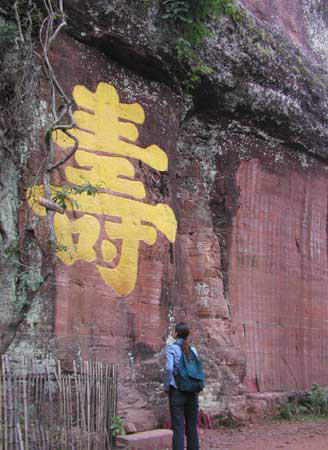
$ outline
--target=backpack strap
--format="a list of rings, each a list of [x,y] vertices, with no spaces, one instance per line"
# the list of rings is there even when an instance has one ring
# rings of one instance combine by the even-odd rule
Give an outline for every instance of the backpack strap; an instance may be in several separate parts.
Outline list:
[[[194,347],[190,346],[189,348],[193,356],[198,360],[199,358],[198,359],[198,354],[196,353],[196,349]],[[175,345],[179,347],[180,347],[181,351],[182,349],[182,343],[177,343],[179,342],[175,341],[170,345]]]
[[[174,345],[180,347],[182,353],[182,345],[176,341],[175,341],[170,345]],[[174,374],[176,374],[178,369],[176,366],[175,361],[174,359],[174,366],[173,371],[174,369]]]

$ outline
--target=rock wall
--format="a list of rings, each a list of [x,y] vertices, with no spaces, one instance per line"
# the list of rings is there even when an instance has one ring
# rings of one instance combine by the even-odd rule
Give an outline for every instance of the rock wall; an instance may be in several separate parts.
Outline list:
[[[327,306],[325,296],[327,281],[325,274],[327,265],[326,228],[327,183],[325,174],[318,168],[301,173],[296,170],[269,172],[256,158],[240,164],[237,176],[241,203],[233,225],[229,282],[231,295],[233,299],[233,322],[238,328],[238,342],[242,342],[249,354],[247,376],[245,382],[249,390],[262,391],[277,391],[283,388],[287,390],[306,388],[314,381],[322,385],[327,384],[326,375],[322,369],[323,351],[327,338],[325,323],[322,318],[326,316]]]
[[[59,185],[81,186],[90,183],[98,188],[96,195],[69,193],[65,214],[55,213],[52,223],[57,241],[57,261],[48,282],[38,294],[9,351],[53,352],[69,370],[73,356],[118,362],[120,373],[120,413],[138,429],[153,427],[167,419],[166,399],[160,396],[163,375],[161,351],[176,322],[184,319],[192,323],[194,343],[200,348],[208,375],[207,387],[201,397],[201,407],[213,416],[248,419],[247,395],[255,392],[284,391],[308,387],[312,383],[328,384],[324,365],[327,311],[325,292],[327,281],[327,82],[321,31],[326,28],[327,12],[323,2],[313,1],[265,2],[243,1],[241,19],[218,18],[210,23],[212,34],[207,38],[200,55],[213,71],[203,77],[191,95],[181,91],[185,74],[179,67],[173,37],[161,17],[160,3],[139,1],[137,7],[127,0],[114,2],[69,0],[65,4],[69,27],[54,44],[50,57],[59,81],[75,102],[75,119],[78,125],[71,131],[80,141],[74,157],[54,171],[52,181],[54,193]],[[48,220],[37,199],[43,193],[40,163],[46,155],[40,143],[49,115],[49,90],[45,79],[40,84],[40,120],[35,122],[29,162],[23,180],[27,188],[19,226],[27,227],[39,245],[39,262],[49,254]],[[57,132],[53,137],[58,162],[73,143]]]

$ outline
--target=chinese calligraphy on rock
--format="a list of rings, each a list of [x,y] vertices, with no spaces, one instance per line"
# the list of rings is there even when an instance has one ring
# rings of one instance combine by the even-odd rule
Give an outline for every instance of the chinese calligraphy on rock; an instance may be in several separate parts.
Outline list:
[[[74,155],[76,164],[65,166],[65,174],[67,181],[74,185],[83,185],[86,181],[95,186],[101,186],[100,190],[94,197],[83,193],[78,196],[79,211],[84,215],[74,219],[70,213],[75,205],[68,201],[65,215],[56,213],[54,217],[54,226],[59,250],[57,255],[64,264],[70,265],[80,260],[90,263],[97,260],[96,266],[103,280],[121,296],[129,294],[135,287],[137,281],[140,240],[151,246],[156,242],[159,230],[172,244],[175,240],[177,224],[174,213],[168,205],[160,203],[156,205],[147,204],[144,200],[146,196],[144,184],[135,179],[135,169],[132,161],[138,160],[159,171],[166,171],[168,167],[168,159],[166,153],[155,144],[144,148],[136,144],[139,134],[137,127],[144,123],[145,115],[142,107],[139,103],[129,104],[121,103],[116,90],[111,84],[100,82],[95,93],[80,85],[73,89],[73,98],[80,109],[73,113],[77,127],[69,131],[79,140],[79,146]],[[45,216],[45,210],[37,204],[36,200],[42,192],[42,186],[37,186],[31,189],[29,202],[35,213]],[[74,141],[60,131],[55,131],[53,137],[54,142],[64,150],[74,145]],[[94,247],[100,236],[107,236],[100,243],[100,256]],[[108,267],[108,263],[114,263],[114,267]]]

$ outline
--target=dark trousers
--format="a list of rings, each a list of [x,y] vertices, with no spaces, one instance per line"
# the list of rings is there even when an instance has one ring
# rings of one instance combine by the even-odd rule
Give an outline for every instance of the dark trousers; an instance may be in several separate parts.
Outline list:
[[[173,443],[172,450],[184,450],[184,436],[186,433],[187,443],[187,450],[199,450],[199,443],[197,425],[198,403],[198,396],[196,393],[182,392],[171,387],[169,391],[169,402],[173,434]]]

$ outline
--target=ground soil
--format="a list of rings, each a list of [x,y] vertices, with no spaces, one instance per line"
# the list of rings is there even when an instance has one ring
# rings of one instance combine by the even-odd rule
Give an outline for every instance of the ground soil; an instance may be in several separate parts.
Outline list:
[[[316,420],[294,421],[281,421],[250,425],[236,429],[201,430],[201,450],[212,450],[216,449],[225,450],[273,450],[277,449],[294,450],[328,450],[328,419],[318,419]]]

